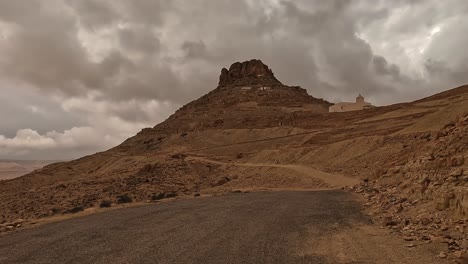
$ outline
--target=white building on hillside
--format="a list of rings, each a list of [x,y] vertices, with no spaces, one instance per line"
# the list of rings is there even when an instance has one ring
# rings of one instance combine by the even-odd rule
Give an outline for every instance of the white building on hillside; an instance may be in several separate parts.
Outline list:
[[[329,107],[329,112],[341,112],[356,111],[365,109],[373,107],[373,105],[369,103],[365,102],[364,97],[360,94],[356,97],[356,101],[355,103],[351,102],[341,102],[336,104]]]

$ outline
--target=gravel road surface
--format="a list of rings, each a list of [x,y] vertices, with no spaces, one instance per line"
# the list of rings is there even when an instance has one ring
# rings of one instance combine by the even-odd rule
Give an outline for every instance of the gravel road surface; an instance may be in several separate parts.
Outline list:
[[[361,207],[352,195],[342,191],[312,191],[310,192],[274,192],[233,194],[215,197],[205,197],[113,210],[92,215],[49,224],[11,234],[0,238],[0,263],[11,264],[74,263],[239,263],[438,263],[417,250],[411,252],[396,238],[383,235],[373,230],[369,220],[361,211]]]

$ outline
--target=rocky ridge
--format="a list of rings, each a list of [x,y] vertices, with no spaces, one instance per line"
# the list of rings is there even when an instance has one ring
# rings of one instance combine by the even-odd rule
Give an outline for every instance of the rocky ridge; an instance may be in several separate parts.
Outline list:
[[[164,131],[188,132],[192,131],[212,129],[255,128],[263,128],[290,125],[295,114],[306,111],[310,114],[320,114],[327,113],[330,103],[322,99],[315,98],[307,93],[306,89],[296,86],[286,86],[276,79],[272,70],[260,60],[252,60],[243,62],[237,62],[231,65],[229,69],[223,68],[220,76],[219,87],[198,99],[183,106],[164,122],[155,126],[153,130]],[[255,111],[255,115],[251,115],[252,111]]]
[[[386,226],[403,236],[409,247],[424,243],[447,243],[447,251],[438,253],[440,258],[452,258],[459,260],[467,257],[468,249],[468,120],[467,113],[438,131],[420,135],[419,138],[427,142],[421,146],[414,146],[414,150],[411,156],[403,165],[391,167],[383,171],[378,179],[371,181],[367,180],[361,184],[350,188],[352,191],[362,194],[367,200],[366,205],[371,213],[379,219]]]

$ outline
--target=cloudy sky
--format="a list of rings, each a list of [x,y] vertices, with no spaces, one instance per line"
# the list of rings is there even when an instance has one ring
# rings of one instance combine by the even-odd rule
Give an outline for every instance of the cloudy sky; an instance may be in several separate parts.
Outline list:
[[[358,92],[364,94],[368,100],[378,105],[412,100],[468,83],[468,18],[468,1],[464,0],[257,0],[25,0],[0,0],[0,159],[69,159],[103,150],[118,144],[144,127],[153,126],[162,121],[182,105],[217,87],[220,69],[235,62],[256,58],[261,59],[272,68],[279,80],[286,84],[303,86],[312,95],[334,102],[353,99]]]

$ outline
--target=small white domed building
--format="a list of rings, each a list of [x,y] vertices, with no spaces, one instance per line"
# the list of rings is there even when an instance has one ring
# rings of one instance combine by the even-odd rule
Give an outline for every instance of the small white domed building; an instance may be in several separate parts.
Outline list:
[[[341,112],[356,111],[365,109],[373,107],[373,105],[365,101],[364,97],[360,94],[356,98],[356,102],[341,102],[336,104],[329,107],[329,112]]]

